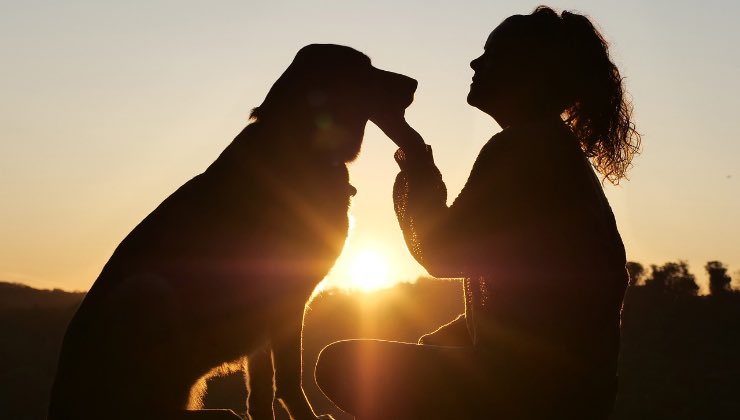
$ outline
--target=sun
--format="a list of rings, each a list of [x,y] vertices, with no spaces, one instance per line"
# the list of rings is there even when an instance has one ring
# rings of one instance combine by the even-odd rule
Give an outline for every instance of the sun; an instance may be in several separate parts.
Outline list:
[[[364,250],[359,252],[352,258],[350,268],[350,276],[349,287],[353,289],[358,289],[366,292],[388,287],[393,285],[388,276],[388,264],[386,259],[379,253],[372,250]]]

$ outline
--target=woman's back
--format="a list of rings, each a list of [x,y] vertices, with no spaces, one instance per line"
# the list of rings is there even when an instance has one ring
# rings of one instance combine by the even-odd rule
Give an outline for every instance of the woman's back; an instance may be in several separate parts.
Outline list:
[[[473,265],[486,269],[480,275],[467,278],[465,287],[467,316],[483,364],[491,370],[490,377],[507,384],[508,392],[498,391],[508,399],[539,393],[541,398],[551,397],[551,407],[560,403],[572,405],[571,395],[580,394],[591,402],[582,407],[589,412],[593,403],[608,410],[616,385],[615,375],[619,348],[619,328],[622,299],[627,285],[624,248],[607,200],[590,164],[583,154],[574,135],[562,121],[550,119],[507,130],[494,137],[481,154],[476,165],[484,168],[499,165],[494,176],[481,169],[479,176],[485,176],[490,190],[478,200],[462,199],[473,205],[478,201],[479,229],[491,229],[478,235],[485,240],[479,245],[481,249],[506,249],[505,256],[488,258]],[[516,190],[495,183],[518,178]],[[506,220],[493,221],[490,216],[504,213]],[[575,413],[577,407],[560,407],[565,412]]]

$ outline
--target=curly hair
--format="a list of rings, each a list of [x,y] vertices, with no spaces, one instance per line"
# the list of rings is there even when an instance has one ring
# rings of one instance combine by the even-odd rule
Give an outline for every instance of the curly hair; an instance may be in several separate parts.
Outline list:
[[[641,137],[633,121],[633,106],[625,90],[621,74],[610,58],[607,42],[587,16],[571,12],[564,11],[559,15],[552,9],[546,6],[539,6],[527,17],[529,35],[539,39],[540,43],[548,48],[558,80],[557,100],[565,120],[580,141],[581,147],[596,169],[605,179],[616,185],[625,177],[633,158],[640,151]]]

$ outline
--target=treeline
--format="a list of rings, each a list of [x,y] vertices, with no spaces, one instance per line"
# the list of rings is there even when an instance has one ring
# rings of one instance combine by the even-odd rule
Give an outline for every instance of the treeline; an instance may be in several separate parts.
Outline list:
[[[678,295],[697,295],[699,290],[695,276],[690,271],[686,261],[680,260],[676,262],[667,262],[661,266],[651,265],[649,274],[642,264],[632,261],[627,262],[627,269],[630,275],[630,286],[643,285],[650,290],[659,293],[663,292]],[[709,291],[711,296],[724,296],[735,291],[732,287],[732,279],[728,272],[728,267],[720,261],[709,261],[704,266],[709,278]]]
[[[644,278],[644,283],[628,287],[622,313],[622,333],[619,370],[619,389],[612,419],[690,420],[697,419],[740,419],[740,362],[740,292],[727,288],[710,288],[710,295],[699,296],[685,264],[671,263],[659,267]]]

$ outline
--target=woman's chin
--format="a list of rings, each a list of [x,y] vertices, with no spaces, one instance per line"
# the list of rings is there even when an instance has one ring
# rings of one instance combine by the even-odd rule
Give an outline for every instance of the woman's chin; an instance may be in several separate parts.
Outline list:
[[[470,105],[474,106],[475,98],[474,92],[471,90],[467,95],[467,103]]]
[[[480,107],[481,103],[480,97],[479,93],[474,90],[471,87],[471,89],[467,96],[467,103],[472,106],[478,108]]]

